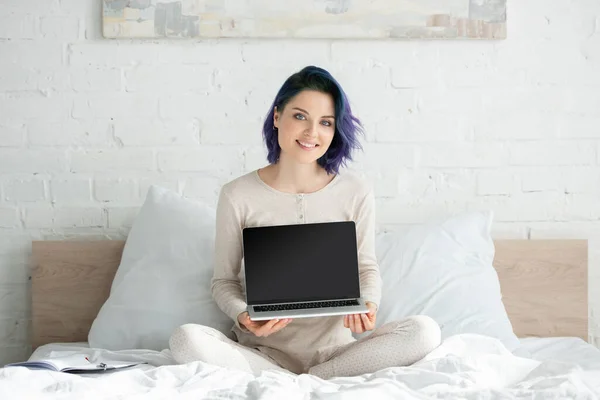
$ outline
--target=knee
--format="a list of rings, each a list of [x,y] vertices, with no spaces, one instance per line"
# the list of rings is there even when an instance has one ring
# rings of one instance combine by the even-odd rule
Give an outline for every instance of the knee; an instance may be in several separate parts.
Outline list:
[[[431,317],[424,315],[417,315],[408,318],[409,322],[414,333],[415,337],[419,338],[419,341],[423,347],[422,351],[426,354],[430,352],[439,346],[441,342],[441,330],[439,324]]]
[[[178,360],[180,354],[184,353],[189,346],[192,341],[193,337],[192,333],[193,329],[193,324],[187,324],[178,327],[173,331],[169,339],[169,348],[174,358]]]
[[[392,328],[392,333],[402,334],[403,336],[407,335],[415,345],[419,347],[424,355],[430,352],[439,346],[441,342],[441,332],[439,324],[431,317],[424,315],[417,315],[408,317],[402,321],[394,322]]]
[[[213,328],[206,326],[192,323],[188,323],[180,326],[175,329],[171,335],[171,339],[185,338],[189,339],[201,337],[210,338],[220,339],[227,338],[224,334],[217,330]]]
[[[221,336],[225,336],[220,332],[212,328],[196,324],[185,324],[176,328],[171,335],[169,339],[169,348],[174,359],[179,363],[185,363],[191,361],[189,358],[191,354],[195,353],[200,346],[205,345],[212,340],[222,340]]]

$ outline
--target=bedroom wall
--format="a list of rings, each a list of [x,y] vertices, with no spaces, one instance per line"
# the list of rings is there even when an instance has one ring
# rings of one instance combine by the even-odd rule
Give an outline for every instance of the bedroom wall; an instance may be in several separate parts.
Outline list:
[[[591,336],[596,344],[600,338],[600,270],[597,239],[600,233],[600,4],[597,0],[509,1],[508,40],[495,42],[421,41],[394,42],[314,41],[109,41],[101,38],[100,0],[4,0],[0,9],[0,364],[28,357],[29,302],[28,269],[31,240],[121,238],[126,234],[150,183],[163,184],[187,196],[214,204],[221,183],[265,163],[260,134],[261,119],[279,86],[288,75],[309,63],[327,67],[342,82],[367,130],[366,150],[352,167],[366,173],[376,183],[379,229],[393,229],[466,209],[491,208],[496,212],[494,235],[498,238],[590,238],[590,272]]]

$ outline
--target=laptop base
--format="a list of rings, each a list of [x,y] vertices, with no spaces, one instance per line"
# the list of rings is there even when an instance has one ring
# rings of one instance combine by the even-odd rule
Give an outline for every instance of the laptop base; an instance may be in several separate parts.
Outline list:
[[[274,311],[255,311],[254,309],[255,305],[249,305],[247,309],[249,316],[252,321],[262,321],[276,319],[283,319],[288,318],[292,319],[333,316],[340,315],[361,314],[368,313],[369,310],[362,299],[357,299],[359,305],[328,307],[293,309]]]

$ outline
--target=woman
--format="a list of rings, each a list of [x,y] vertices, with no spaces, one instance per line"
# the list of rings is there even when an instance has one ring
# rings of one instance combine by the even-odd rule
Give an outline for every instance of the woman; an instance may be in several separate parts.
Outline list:
[[[217,304],[234,322],[233,331],[236,341],[211,328],[190,324],[179,327],[170,338],[170,347],[176,362],[184,363],[199,360],[212,364],[255,372],[272,369],[311,374],[325,379],[336,376],[353,376],[376,371],[387,367],[409,365],[422,358],[440,344],[440,328],[430,317],[417,316],[386,324],[375,330],[377,309],[381,298],[381,280],[375,253],[375,216],[373,192],[365,182],[352,173],[338,171],[351,157],[352,150],[360,148],[357,136],[361,131],[360,121],[352,115],[348,99],[337,81],[325,70],[310,65],[289,77],[278,92],[264,125],[263,132],[268,151],[268,165],[225,184],[220,193],[217,209],[214,277],[212,283],[213,296]],[[361,293],[370,311],[362,315],[273,320],[265,322],[251,321],[246,310],[243,270],[242,231],[243,227],[351,220],[356,222]],[[369,336],[356,341],[352,334],[373,331]]]

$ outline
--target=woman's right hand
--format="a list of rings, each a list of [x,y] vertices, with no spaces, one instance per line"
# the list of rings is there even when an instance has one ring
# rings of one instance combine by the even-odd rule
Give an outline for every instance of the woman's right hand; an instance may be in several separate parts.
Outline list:
[[[238,322],[256,336],[261,337],[266,337],[272,334],[277,332],[287,326],[293,319],[276,319],[265,321],[252,321],[249,316],[248,312],[242,312],[238,317]]]

